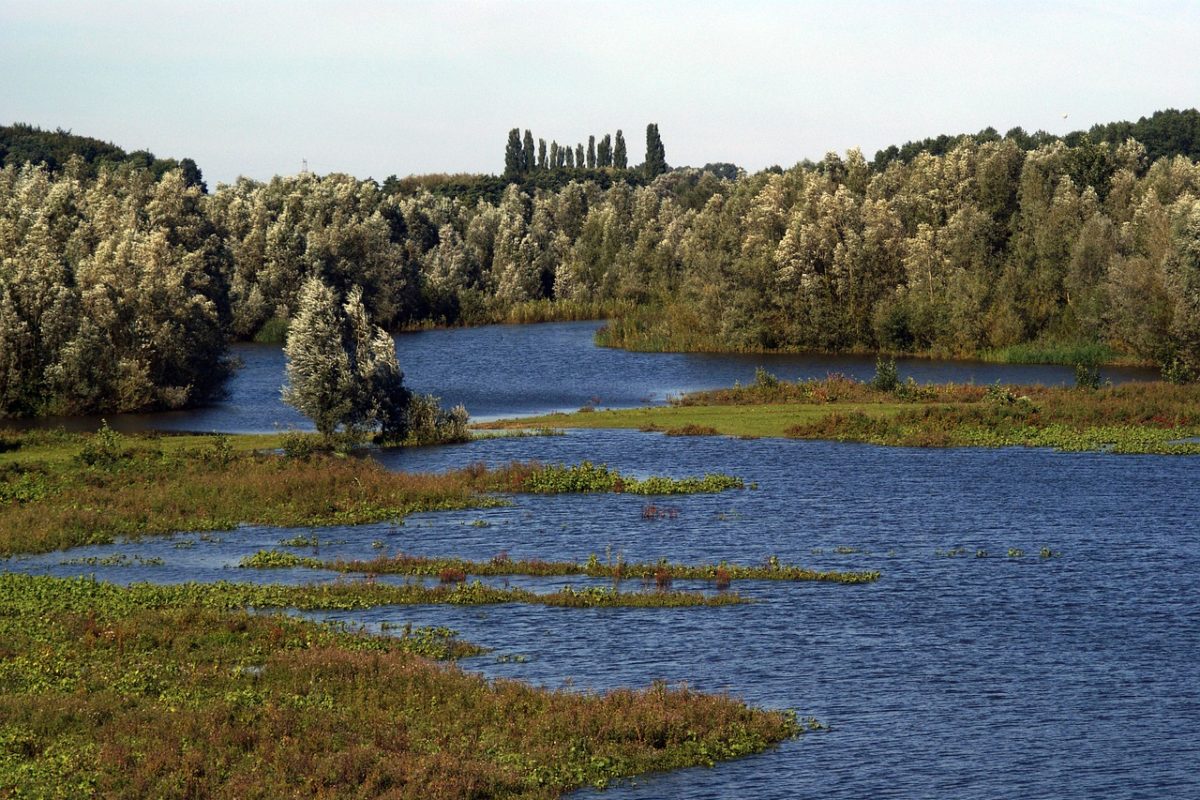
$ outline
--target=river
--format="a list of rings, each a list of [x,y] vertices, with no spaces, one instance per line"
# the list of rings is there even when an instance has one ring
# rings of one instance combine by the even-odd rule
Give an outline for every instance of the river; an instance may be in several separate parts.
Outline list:
[[[664,679],[814,716],[830,726],[760,755],[719,765],[652,776],[579,798],[863,798],[1200,798],[1200,534],[1197,460],[1184,457],[1121,456],[1028,449],[911,449],[812,441],[695,437],[599,430],[383,453],[389,469],[440,470],[475,462],[596,460],[635,474],[688,475],[720,470],[757,483],[757,489],[656,500],[622,495],[514,497],[512,507],[413,515],[404,522],[316,530],[322,556],[369,558],[386,551],[487,559],[505,550],[512,558],[601,559],[758,562],[769,556],[821,568],[881,570],[880,582],[859,586],[746,582],[736,586],[756,604],[703,609],[391,608],[313,615],[379,627],[382,623],[446,624],[495,652],[463,661],[463,667],[543,685],[600,690]],[[833,370],[869,377],[869,360],[630,354],[591,347],[589,324],[428,332],[400,337],[402,359],[412,385],[463,402],[483,417],[599,405],[634,405],[688,389],[750,381],[758,364],[785,378],[819,376]],[[111,580],[332,580],[336,576],[299,570],[237,570],[240,557],[305,531],[245,527],[208,536],[191,534],[9,560],[6,569],[62,575],[91,574]],[[247,348],[244,368],[225,404],[174,418],[182,429],[258,430],[290,424],[276,398],[283,365],[277,348]],[[924,380],[1069,382],[1069,369],[918,361],[900,363],[901,375]],[[67,559],[128,555],[125,565],[63,564]],[[546,589],[587,579],[510,579],[511,583]],[[664,519],[642,519],[647,501],[679,511]]]

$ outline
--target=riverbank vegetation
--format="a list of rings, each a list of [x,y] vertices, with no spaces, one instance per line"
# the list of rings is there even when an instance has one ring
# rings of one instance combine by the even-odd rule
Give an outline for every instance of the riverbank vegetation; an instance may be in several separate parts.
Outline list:
[[[260,182],[243,179],[207,195],[196,169],[156,170],[134,158],[114,161],[84,147],[63,163],[49,143],[20,147],[0,175],[0,414],[12,416],[178,407],[205,402],[219,392],[226,372],[225,343],[231,338],[280,337],[300,308],[300,287],[315,276],[346,298],[358,287],[367,315],[385,329],[517,319],[575,318],[591,311],[620,314],[598,338],[604,344],[646,350],[792,350],[917,352],[952,356],[1031,353],[1053,358],[1085,352],[1161,365],[1170,378],[1184,382],[1200,376],[1200,168],[1195,160],[1195,109],[1065,137],[989,131],[870,162],[857,150],[748,175],[716,165],[668,170],[655,127],[641,169],[578,169],[527,167],[528,136],[512,149],[515,169],[498,197],[472,196],[470,186],[408,179],[385,182],[307,173]],[[45,166],[20,161],[40,149],[48,153]],[[1152,144],[1112,139],[1121,129]],[[554,184],[524,186],[530,176],[544,176]]]
[[[619,559],[602,561],[594,554],[585,562],[530,560],[513,560],[504,553],[488,561],[472,561],[464,559],[428,557],[399,553],[368,560],[324,559],[276,550],[263,550],[242,559],[239,565],[244,568],[305,568],[360,573],[371,575],[392,574],[438,577],[448,575],[501,576],[522,575],[542,577],[580,575],[596,578],[627,579],[680,579],[714,581],[726,585],[733,580],[814,581],[850,584],[873,582],[881,575],[876,571],[817,571],[797,565],[783,564],[774,558],[758,566],[725,563],[694,565],[671,563],[665,560],[654,563],[628,563]]]
[[[211,604],[185,587],[124,588],[87,580],[4,575],[0,577],[0,774],[5,790],[30,797],[267,797],[279,786],[315,796],[468,797],[550,798],[582,785],[602,786],[618,777],[714,762],[763,750],[802,731],[793,714],[752,709],[731,698],[656,685],[643,690],[617,690],[603,695],[539,689],[512,681],[492,680],[423,658],[463,657],[479,651],[443,629],[408,629],[396,636],[376,636],[280,615],[267,615]]]
[[[760,372],[759,380],[746,386],[688,394],[663,407],[555,415],[497,423],[493,425],[547,425],[566,428],[631,428],[652,431],[840,440],[902,446],[1043,446],[1066,450],[1098,450],[1125,453],[1199,454],[1200,444],[1200,386],[1164,383],[1132,383],[1094,389],[1035,386],[918,385],[910,380],[882,388],[840,376],[789,383]]]
[[[437,475],[390,472],[371,459],[303,450],[291,457],[255,448],[286,445],[287,437],[124,436],[106,428],[95,434],[52,432],[4,433],[0,440],[0,556],[111,542],[117,537],[235,528],[241,522],[289,527],[363,523],[402,518],[412,512],[489,506],[507,502],[493,492],[637,491],[641,493],[724,490],[742,483],[725,475],[696,479],[630,478],[600,465],[569,466],[516,463],[494,470],[478,465]]]

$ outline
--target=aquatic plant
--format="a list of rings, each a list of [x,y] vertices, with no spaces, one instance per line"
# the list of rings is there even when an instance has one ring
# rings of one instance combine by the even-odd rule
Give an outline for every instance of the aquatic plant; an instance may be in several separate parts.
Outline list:
[[[637,773],[702,764],[755,752],[808,729],[787,712],[755,710],[731,698],[657,684],[642,690],[617,690],[603,694],[545,690],[510,681],[496,681],[430,660],[478,655],[483,649],[460,640],[448,629],[403,627],[388,635],[371,635],[342,626],[222,606],[211,587],[123,587],[88,580],[2,575],[0,579],[0,647],[3,653],[0,711],[0,782],[13,797],[77,797],[248,796],[273,786],[313,796],[409,796],[543,798]]]
[[[301,567],[367,574],[394,574],[437,577],[447,570],[483,577],[522,575],[541,577],[580,575],[597,578],[654,578],[663,571],[673,579],[696,580],[717,580],[721,573],[731,580],[815,581],[853,584],[873,582],[880,578],[879,571],[819,571],[784,563],[773,555],[761,566],[735,565],[730,563],[686,565],[661,560],[655,563],[627,563],[619,552],[614,558],[610,552],[603,562],[595,553],[584,562],[550,561],[538,559],[514,560],[504,551],[487,561],[474,561],[456,558],[419,556],[406,554],[384,555],[368,560],[320,560],[277,551],[261,551],[242,560],[239,566],[247,568]]]

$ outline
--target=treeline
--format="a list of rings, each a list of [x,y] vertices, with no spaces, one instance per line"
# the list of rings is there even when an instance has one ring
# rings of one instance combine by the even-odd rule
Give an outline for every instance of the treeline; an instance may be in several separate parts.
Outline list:
[[[1168,109],[1156,112],[1152,116],[1139,118],[1136,122],[1122,121],[1095,125],[1087,131],[1075,131],[1060,137],[1041,130],[1029,135],[1022,127],[1014,127],[1002,136],[991,126],[973,134],[941,135],[886,148],[875,153],[873,165],[877,170],[885,168],[891,161],[898,160],[908,163],[918,154],[924,152],[933,155],[945,155],[963,139],[968,137],[980,144],[1005,139],[1011,140],[1026,151],[1059,141],[1071,147],[1079,147],[1088,144],[1106,144],[1116,146],[1132,138],[1143,145],[1148,159],[1152,162],[1161,158],[1182,155],[1194,160],[1200,159],[1200,111],[1193,109],[1182,110]]]
[[[75,157],[53,173],[44,166],[9,166],[0,171],[0,416],[181,407],[205,401],[218,392],[228,371],[224,358],[230,319],[227,280],[233,268],[224,237],[210,218],[200,187],[188,185],[178,168],[158,178],[146,169],[103,169],[94,177],[83,158]]]
[[[200,187],[202,192],[207,190],[200,170],[193,159],[163,159],[146,150],[127,152],[114,144],[90,137],[79,136],[63,130],[47,131],[27,124],[17,123],[10,126],[0,126],[0,166],[20,166],[27,163],[45,165],[50,172],[59,172],[74,157],[81,159],[84,166],[81,171],[94,177],[101,169],[122,167],[147,170],[160,179],[168,170],[180,169],[188,185]]]
[[[386,328],[577,316],[605,307],[627,310],[608,327],[609,343],[652,349],[877,349],[966,355],[1028,342],[1098,343],[1188,376],[1200,367],[1200,165],[1182,155],[1151,161],[1140,143],[1048,142],[1030,151],[1013,138],[981,142],[967,137],[941,156],[926,153],[876,169],[858,152],[728,180],[709,170],[674,169],[635,184],[612,175],[605,185],[581,173],[557,189],[525,189],[522,182],[505,183],[498,200],[435,192],[437,178],[392,187],[343,175],[278,177],[266,182],[243,179],[206,196],[177,170],[163,175],[122,167],[92,173],[81,157],[56,170],[30,165],[0,170],[0,413],[15,414],[174,407],[210,398],[221,383],[225,342],[231,338],[278,338],[298,309],[298,289],[314,276],[345,298],[358,287],[369,318]]]

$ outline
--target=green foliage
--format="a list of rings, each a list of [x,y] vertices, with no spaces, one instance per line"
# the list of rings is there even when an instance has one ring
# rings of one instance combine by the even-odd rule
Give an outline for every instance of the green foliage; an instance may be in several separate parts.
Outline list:
[[[881,391],[894,391],[900,384],[896,363],[893,358],[885,358],[881,356],[876,358],[875,374],[868,384],[871,388]]]
[[[431,395],[413,395],[407,409],[407,417],[406,436],[399,442],[381,440],[385,444],[403,444],[413,446],[460,443],[470,441],[472,437],[467,427],[469,417],[465,408],[460,404],[447,411],[441,407],[439,398]]]
[[[111,429],[106,420],[102,420],[102,425],[95,435],[87,440],[78,454],[78,459],[81,464],[91,467],[111,468],[130,457],[130,452],[124,448],[122,435]]]
[[[402,385],[403,375],[398,368],[393,340],[387,333],[372,324],[363,305],[360,290],[352,289],[342,303],[332,289],[315,277],[307,281],[301,295],[299,310],[290,327],[286,346],[288,385],[284,391],[284,400],[309,417],[327,441],[341,429],[351,439],[359,439],[367,432],[379,427],[381,436],[390,440],[402,440],[407,433],[408,407],[411,395]]]
[[[509,681],[497,682],[427,660],[465,657],[484,652],[447,629],[389,625],[387,636],[370,636],[343,626],[242,610],[248,603],[272,609],[296,599],[298,607],[353,607],[355,593],[387,595],[381,587],[254,587],[234,584],[124,587],[90,581],[3,574],[0,584],[0,773],[7,791],[17,797],[82,797],[237,796],[271,787],[331,796],[389,793],[399,797],[545,797],[643,772],[701,764],[755,752],[805,730],[790,713],[754,710],[729,698],[662,686],[600,694],[548,691]],[[563,592],[562,605],[596,606],[609,601],[615,592]],[[672,593],[641,594],[649,603],[670,604]],[[435,590],[447,595],[491,592],[473,583],[471,589]]]
[[[624,476],[602,464],[598,465],[585,461],[577,465],[548,465],[534,469],[521,484],[521,488],[526,492],[548,494],[567,493],[612,492],[645,495],[659,495],[709,493],[745,488],[740,478],[720,474],[710,473],[701,478],[694,477],[679,479],[656,476],[640,479]]]
[[[622,579],[642,579],[664,574],[674,579],[718,581],[747,580],[813,581],[855,584],[877,581],[881,574],[876,571],[818,571],[795,565],[782,564],[776,559],[760,566],[732,565],[725,562],[713,565],[685,565],[666,562],[651,563],[603,562],[594,554],[584,563],[536,560],[520,561],[502,555],[484,563],[461,559],[417,556],[400,553],[368,560],[324,560],[271,550],[262,550],[241,560],[239,567],[264,569],[298,567],[370,574],[397,574],[433,577],[452,572],[465,576],[500,576],[523,575],[542,577],[570,575]]]
[[[1094,362],[1086,361],[1078,361],[1074,366],[1074,376],[1076,388],[1085,389],[1098,389],[1101,385],[1101,381],[1099,365]]]

